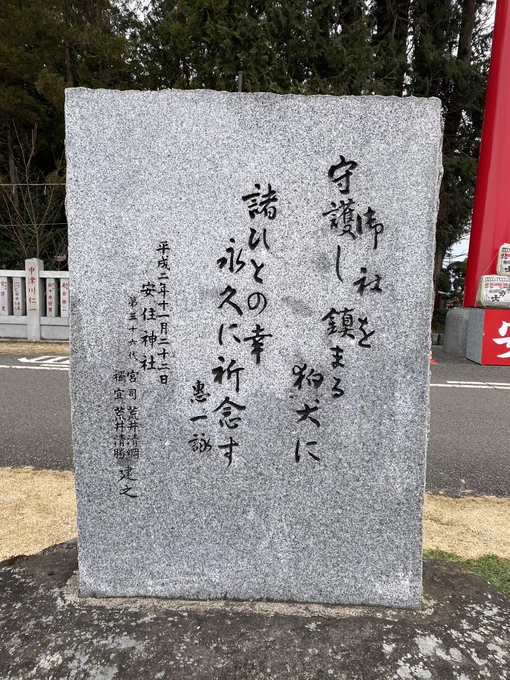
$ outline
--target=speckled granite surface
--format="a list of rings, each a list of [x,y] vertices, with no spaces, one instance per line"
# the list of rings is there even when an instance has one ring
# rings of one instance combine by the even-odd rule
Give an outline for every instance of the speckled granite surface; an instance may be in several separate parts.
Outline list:
[[[66,119],[71,295],[71,369],[73,436],[78,495],[80,580],[85,595],[150,595],[190,598],[263,598],[315,602],[417,606],[421,587],[421,517],[428,418],[428,361],[435,221],[440,170],[441,120],[440,101],[373,97],[347,98],[238,94],[204,91],[126,92],[67,90]]]

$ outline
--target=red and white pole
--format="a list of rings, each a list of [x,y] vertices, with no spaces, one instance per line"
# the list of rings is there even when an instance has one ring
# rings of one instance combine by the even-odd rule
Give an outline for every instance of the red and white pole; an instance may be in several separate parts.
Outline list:
[[[474,306],[480,276],[487,274],[495,274],[496,255],[502,242],[510,242],[510,0],[497,0],[493,39],[477,179],[465,286],[464,307]]]

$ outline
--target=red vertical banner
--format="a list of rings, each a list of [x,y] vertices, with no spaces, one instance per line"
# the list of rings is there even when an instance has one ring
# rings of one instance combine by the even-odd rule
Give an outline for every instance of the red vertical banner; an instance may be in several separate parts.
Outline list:
[[[495,273],[496,259],[499,247],[505,242],[510,242],[510,190],[508,162],[510,155],[510,0],[497,0],[495,22],[481,146],[475,195],[464,299],[464,307],[475,306],[478,283],[482,275]]]

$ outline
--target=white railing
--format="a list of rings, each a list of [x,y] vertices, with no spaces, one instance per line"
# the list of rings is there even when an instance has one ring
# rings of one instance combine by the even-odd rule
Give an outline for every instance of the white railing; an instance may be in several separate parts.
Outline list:
[[[64,271],[44,271],[44,263],[40,260],[34,258],[25,261],[25,270],[0,270],[0,338],[17,338],[31,341],[50,340],[69,340],[69,273]]]

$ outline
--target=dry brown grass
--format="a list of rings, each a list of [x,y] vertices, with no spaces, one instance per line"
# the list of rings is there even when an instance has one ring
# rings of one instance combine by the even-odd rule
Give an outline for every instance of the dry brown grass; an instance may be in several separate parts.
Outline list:
[[[19,341],[19,342],[0,340],[0,353],[4,353],[20,355],[46,355],[53,354],[62,355],[69,354],[69,343],[51,342],[29,342]]]
[[[424,523],[424,548],[440,550],[456,554],[466,559],[475,559],[485,554],[494,554],[503,558],[510,558],[510,499],[491,497],[473,497],[451,498],[427,494],[425,502]]]
[[[33,554],[51,545],[70,539],[77,535],[76,520],[76,508],[74,482],[74,475],[70,472],[43,471],[30,468],[0,468],[0,560],[20,554]]]
[[[76,536],[76,509],[74,475],[70,472],[42,471],[29,468],[0,468],[0,560],[20,554],[33,554],[53,544],[64,541]],[[445,551],[466,559],[475,559],[487,553],[510,559],[510,499],[490,497],[465,497],[457,499],[426,494],[424,513],[424,549]]]

